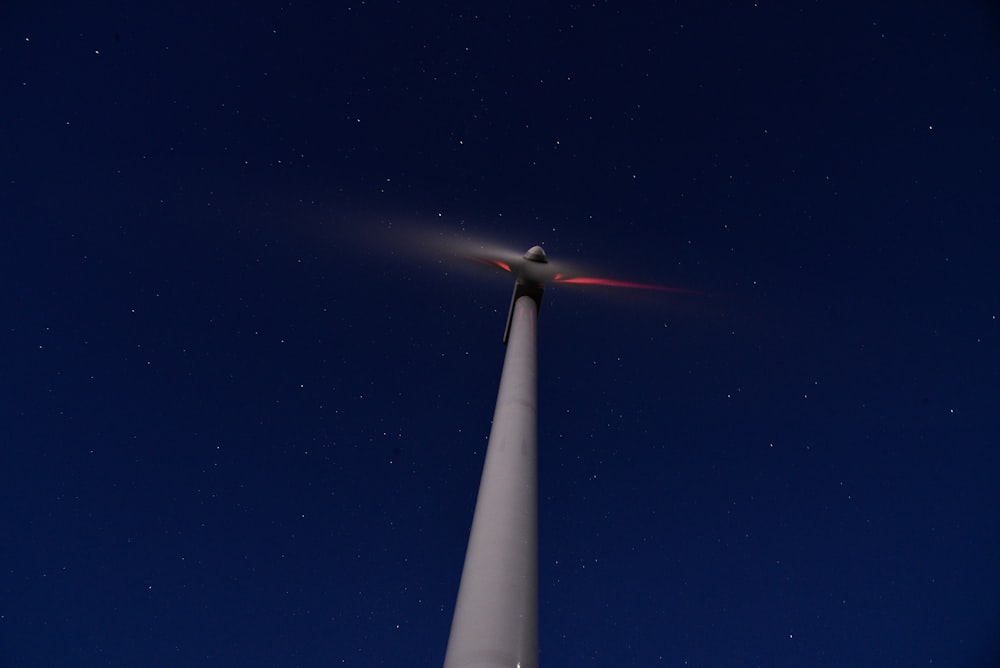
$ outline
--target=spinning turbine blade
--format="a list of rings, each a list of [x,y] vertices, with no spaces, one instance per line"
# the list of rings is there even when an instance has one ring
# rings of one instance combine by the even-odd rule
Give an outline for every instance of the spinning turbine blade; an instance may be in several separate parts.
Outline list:
[[[587,286],[621,288],[679,294],[702,295],[699,291],[665,285],[602,277],[601,272],[571,263],[549,260],[542,249],[537,246],[524,253],[502,244],[412,222],[396,223],[378,233],[378,240],[372,239],[373,243],[389,247],[402,256],[434,261],[455,270],[476,267],[489,267],[513,274],[520,283],[541,285],[549,283],[576,286]]]
[[[499,259],[493,258],[470,258],[477,262],[497,267],[509,273],[512,272],[510,264]]]
[[[553,282],[564,284],[605,286],[611,287],[657,291],[685,294],[701,294],[697,291],[662,285],[635,282],[604,278],[590,277],[565,277],[558,275],[553,278]]]

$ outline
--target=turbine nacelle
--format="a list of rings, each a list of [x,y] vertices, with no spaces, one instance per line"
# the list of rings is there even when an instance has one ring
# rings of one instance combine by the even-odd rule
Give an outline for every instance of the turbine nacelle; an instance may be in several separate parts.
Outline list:
[[[554,269],[549,263],[543,247],[535,245],[526,252],[519,261],[509,268],[515,275],[518,281],[527,285],[542,286],[556,276]]]
[[[541,246],[536,245],[532,247],[521,256],[495,249],[472,251],[468,252],[467,257],[471,259],[481,261],[495,266],[514,275],[518,282],[528,285],[541,286],[553,279],[558,275],[554,266],[549,263],[545,251]]]
[[[540,246],[536,245],[526,251],[523,257],[526,260],[537,263],[547,263],[548,261],[544,249]]]

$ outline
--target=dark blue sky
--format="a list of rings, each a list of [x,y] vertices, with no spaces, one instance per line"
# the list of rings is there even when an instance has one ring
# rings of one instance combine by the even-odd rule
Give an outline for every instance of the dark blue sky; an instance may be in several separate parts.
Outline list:
[[[541,242],[551,257],[589,263],[613,276],[703,290],[702,297],[549,289],[540,317],[540,651],[545,666],[993,666],[1000,658],[1000,429],[997,419],[1000,328],[1000,10],[991,2],[811,2],[537,3],[185,3],[152,9],[129,3],[11,3],[0,12],[0,426],[0,662],[5,666],[436,666],[442,662],[504,349],[500,342],[512,284],[504,275],[475,276],[399,248],[399,228],[417,224],[450,235],[488,237],[522,250]]]

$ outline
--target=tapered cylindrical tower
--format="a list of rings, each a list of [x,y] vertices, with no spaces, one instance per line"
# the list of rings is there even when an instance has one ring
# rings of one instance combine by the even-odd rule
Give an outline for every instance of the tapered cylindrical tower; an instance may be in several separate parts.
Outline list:
[[[538,544],[537,521],[537,362],[536,333],[542,286],[525,286],[519,282],[514,291],[506,336],[507,346],[493,421],[444,663],[445,668],[536,668],[538,664]]]

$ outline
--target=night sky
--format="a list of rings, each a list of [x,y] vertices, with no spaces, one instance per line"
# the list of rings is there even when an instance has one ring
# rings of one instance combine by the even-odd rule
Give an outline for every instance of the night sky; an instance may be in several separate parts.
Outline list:
[[[501,340],[513,281],[501,272],[474,272],[405,241],[418,229],[425,238],[489,239],[522,251],[541,243],[551,258],[584,263],[611,277],[699,290],[692,296],[556,286],[547,290],[539,322],[540,659],[543,666],[998,666],[1000,654],[1000,8],[987,2],[420,3],[420,2],[5,3],[0,22],[0,663],[11,668],[65,666],[439,666],[443,660],[504,352]]]

